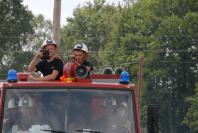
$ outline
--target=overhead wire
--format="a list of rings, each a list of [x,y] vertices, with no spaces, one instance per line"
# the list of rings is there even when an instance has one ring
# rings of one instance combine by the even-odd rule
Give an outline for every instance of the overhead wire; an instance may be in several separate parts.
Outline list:
[[[144,52],[142,53],[147,52],[153,52],[162,53],[166,52],[170,54],[171,53],[185,53],[194,52],[198,52],[198,49],[193,49],[187,50],[189,49],[174,50],[168,50],[170,51],[164,50],[150,50],[146,49],[148,50],[129,50],[125,51],[109,50],[104,50],[92,51],[88,52],[91,54],[98,53],[115,53],[113,54],[120,53],[127,53],[140,52]],[[12,50],[12,52],[17,52],[15,53],[20,52],[33,52],[33,53],[36,51],[28,50],[29,51],[23,50]],[[0,52],[4,52],[6,53],[11,51],[8,50],[4,50]],[[60,51],[58,52],[61,53],[68,53],[70,52]]]
[[[161,35],[155,35],[151,36],[143,35],[142,36],[154,38],[163,38],[161,37],[172,39],[170,38],[177,37],[198,37],[198,34],[190,34],[180,35],[182,34],[178,35],[168,35],[165,34]],[[133,33],[122,33],[125,34],[131,34],[131,36],[118,36],[121,38],[132,38],[132,36],[137,35]],[[97,36],[89,36],[75,37],[78,38],[97,38],[101,35]],[[1,38],[18,38],[18,36],[4,36],[0,35]],[[0,27],[3,27],[3,25],[0,25]],[[142,35],[140,34],[138,34],[138,35]],[[121,32],[120,34],[122,34]]]

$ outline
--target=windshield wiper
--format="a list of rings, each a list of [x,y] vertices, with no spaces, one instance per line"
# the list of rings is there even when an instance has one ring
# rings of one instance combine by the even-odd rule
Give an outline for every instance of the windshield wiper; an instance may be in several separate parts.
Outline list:
[[[105,133],[100,131],[95,131],[87,129],[78,129],[74,131],[80,132],[91,133]]]
[[[100,131],[95,131],[87,129],[78,129],[74,131],[79,132],[92,133],[105,133]],[[42,129],[40,130],[45,131],[53,133],[70,133],[65,131],[64,131],[50,130],[46,129]]]
[[[52,130],[44,129],[40,129],[43,131],[47,131],[53,133],[68,133],[70,132],[62,131]]]

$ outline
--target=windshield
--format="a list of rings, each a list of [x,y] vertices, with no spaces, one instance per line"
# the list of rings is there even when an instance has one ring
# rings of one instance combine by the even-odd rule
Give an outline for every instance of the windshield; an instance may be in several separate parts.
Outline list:
[[[80,89],[30,89],[8,89],[6,92],[6,96],[5,103],[3,124],[2,133],[16,133],[20,132],[33,133],[39,133],[43,131],[66,132],[89,132],[94,131],[108,133],[136,133],[135,123],[134,116],[132,97],[133,96],[131,91],[113,90],[102,90],[96,89],[92,90]]]

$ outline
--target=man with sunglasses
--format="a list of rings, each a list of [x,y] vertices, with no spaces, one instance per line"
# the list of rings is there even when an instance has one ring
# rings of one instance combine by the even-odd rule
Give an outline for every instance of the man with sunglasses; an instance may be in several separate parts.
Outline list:
[[[44,41],[41,47],[41,50],[38,51],[32,60],[30,64],[28,69],[30,72],[34,72],[39,71],[43,74],[42,75],[41,77],[30,75],[29,74],[28,80],[41,81],[58,80],[63,74],[63,64],[62,60],[58,57],[56,53],[57,49],[57,44],[54,40],[50,39],[48,39]]]

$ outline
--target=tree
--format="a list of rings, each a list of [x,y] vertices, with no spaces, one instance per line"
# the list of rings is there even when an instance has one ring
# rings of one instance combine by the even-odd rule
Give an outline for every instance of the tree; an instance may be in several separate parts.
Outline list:
[[[76,8],[74,12],[74,18],[68,18],[68,25],[63,28],[62,33],[63,50],[65,51],[72,48],[75,42],[82,41],[88,45],[91,50],[99,50],[98,55],[94,56],[96,64],[103,65],[109,65],[113,66],[117,65],[121,66],[123,62],[128,62],[135,61],[141,55],[145,55],[144,81],[141,104],[142,124],[145,127],[146,119],[146,106],[151,103],[157,103],[159,105],[159,126],[160,132],[165,133],[189,132],[188,128],[182,122],[188,109],[188,103],[184,102],[186,97],[193,95],[195,84],[198,78],[197,71],[197,51],[198,47],[197,30],[198,20],[197,15],[198,7],[198,3],[193,0],[140,0],[134,3],[127,0],[125,4],[116,6],[110,5],[106,5],[101,1],[97,0],[92,3],[89,3],[85,6]],[[137,72],[137,67],[135,67],[135,72]]]
[[[33,27],[33,34],[29,34],[27,39],[28,41],[28,43],[24,49],[27,51],[33,51],[31,52],[35,51],[34,52],[38,50],[41,47],[42,43],[45,39],[52,38],[52,23],[51,21],[46,19],[40,14],[38,15],[33,17],[33,21],[32,19],[31,23]]]
[[[190,97],[186,98],[186,100],[190,105],[189,109],[188,110],[187,114],[184,120],[184,123],[190,128],[190,132],[193,133],[197,133],[198,131],[197,122],[198,124],[198,83],[196,84],[195,95]]]
[[[193,95],[193,92],[195,88],[195,83],[197,79],[197,73],[194,71],[198,68],[196,67],[197,55],[197,46],[195,42],[197,42],[197,33],[196,29],[197,21],[197,14],[187,9],[182,16],[180,11],[176,12],[177,7],[174,5],[179,5],[180,1],[175,0],[170,3],[172,5],[166,5],[165,9],[169,7],[175,6],[172,10],[170,15],[167,17],[165,11],[160,10],[166,16],[162,16],[160,24],[154,33],[152,37],[153,39],[150,44],[149,51],[147,55],[149,60],[146,64],[145,78],[144,101],[144,105],[145,105],[151,102],[154,102],[160,105],[160,118],[160,127],[161,131],[166,132],[174,133],[181,132],[188,132],[188,128],[182,124],[183,119],[188,108],[188,104],[184,102],[186,97]],[[187,1],[185,5],[190,5]],[[165,124],[169,123],[169,125]]]
[[[63,50],[64,56],[68,56],[66,52],[65,51],[67,51],[71,49],[75,44],[75,43],[82,42],[86,44],[89,48],[90,51],[95,51],[91,54],[93,58],[91,58],[93,63],[95,64],[97,63],[98,65],[98,55],[97,51],[104,47],[106,43],[107,43],[109,38],[109,34],[111,31],[113,26],[116,9],[115,6],[106,4],[104,0],[94,0],[93,3],[89,2],[88,2],[82,7],[78,7],[75,9],[73,14],[74,16],[73,18],[69,18],[67,19],[68,23],[67,26],[63,27],[61,35],[61,41],[63,45],[61,47],[62,52]]]
[[[8,69],[17,67],[13,64],[17,64],[17,65],[19,69],[18,61],[14,60],[16,59],[16,54],[18,53],[22,54],[21,52],[22,48],[26,45],[26,39],[28,34],[33,32],[31,22],[33,16],[31,12],[26,9],[22,4],[22,0],[4,0],[0,1],[0,28],[0,36],[1,42],[0,51],[1,49],[0,56],[0,62],[1,60],[0,67],[0,73],[3,75],[0,77],[5,77],[5,73]],[[22,65],[20,68],[22,69]]]
[[[3,21],[0,21],[0,34],[1,44],[0,48],[1,52],[0,53],[0,57],[1,61],[0,66],[1,79],[5,79],[6,77],[6,72],[10,69],[12,68],[17,70],[18,71],[24,71],[25,69],[24,65],[28,65],[35,51],[37,51],[40,47],[43,41],[48,38],[51,38],[52,32],[52,26],[51,21],[47,20],[46,21],[42,15],[34,16],[32,14],[27,8],[22,5],[22,0],[3,0],[5,1],[0,1],[0,19]]]

